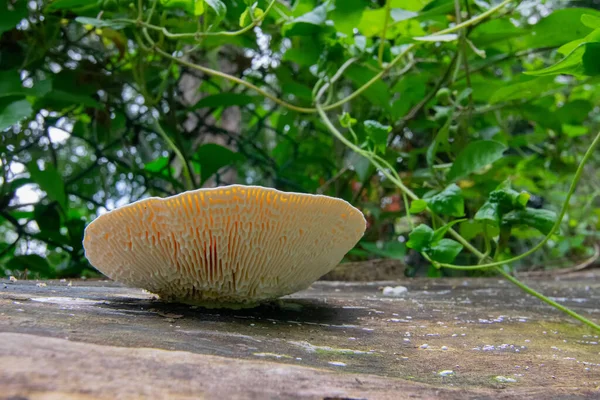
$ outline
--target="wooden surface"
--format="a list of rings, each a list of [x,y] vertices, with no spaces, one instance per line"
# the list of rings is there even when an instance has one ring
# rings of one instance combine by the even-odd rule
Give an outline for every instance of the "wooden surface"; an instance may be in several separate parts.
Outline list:
[[[108,281],[42,282],[0,281],[0,399],[314,399],[392,399],[415,398],[465,399],[530,398],[600,398],[600,335],[524,294],[506,282],[496,279],[408,280],[393,282],[355,283],[330,281],[317,283],[308,290],[252,310],[206,310],[183,305],[165,304],[140,289],[126,288]],[[528,283],[596,321],[600,319],[600,273],[592,271],[552,280],[534,281]],[[384,296],[383,287],[402,285],[409,290],[398,297]]]

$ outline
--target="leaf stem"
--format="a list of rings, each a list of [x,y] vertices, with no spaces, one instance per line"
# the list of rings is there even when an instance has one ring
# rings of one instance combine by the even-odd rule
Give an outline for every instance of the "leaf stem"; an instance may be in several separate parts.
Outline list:
[[[592,321],[580,315],[566,307],[539,293],[514,277],[499,267],[495,267],[495,271],[502,275],[506,279],[518,287],[525,292],[541,300],[565,313],[596,330],[600,331],[600,326]]]
[[[177,146],[171,139],[165,131],[157,120],[154,125],[155,129],[163,139],[174,152],[179,159],[182,165],[183,171],[184,177],[185,175],[187,189],[190,190],[194,188],[194,184],[189,167],[188,163],[186,159],[183,154]]]
[[[383,55],[385,46],[387,30],[389,22],[391,11],[390,13],[391,7],[391,0],[387,0],[385,6],[385,15],[384,26],[381,34],[379,47],[378,52],[378,62],[381,67],[383,67]]]
[[[535,246],[529,250],[521,254],[510,259],[474,266],[455,265],[451,264],[440,263],[438,266],[456,269],[466,270],[470,270],[495,267],[514,262],[522,259],[534,253],[545,245],[559,228],[566,213],[569,208],[569,202],[576,189],[577,185],[583,174],[585,164],[593,154],[596,147],[600,142],[600,132],[599,132],[587,150],[579,164],[564,202],[558,217],[552,228],[544,238]]]

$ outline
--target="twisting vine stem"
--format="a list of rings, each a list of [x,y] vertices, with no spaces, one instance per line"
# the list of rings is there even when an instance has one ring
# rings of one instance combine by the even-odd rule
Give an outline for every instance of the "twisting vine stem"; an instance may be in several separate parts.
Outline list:
[[[210,68],[194,64],[173,55],[157,47],[148,33],[148,29],[158,31],[170,38],[197,37],[197,34],[173,34],[160,27],[149,25],[149,17],[147,22],[133,21],[141,27],[144,38],[151,44],[149,49],[170,60],[186,67],[197,70],[209,75],[219,77],[241,85],[256,92],[281,106],[300,113],[317,113],[323,123],[332,134],[348,148],[369,160],[386,178],[400,189],[405,203],[410,199],[419,200],[418,196],[407,187],[392,166],[380,156],[359,146],[348,139],[338,130],[325,113],[347,103],[360,95],[389,72],[422,41],[404,46],[403,51],[399,54],[366,83],[344,98],[332,103],[328,100],[322,103],[321,99],[331,86],[356,59],[350,59],[343,64],[329,81],[323,84],[324,80],[320,79],[313,91],[314,107],[300,107],[282,100],[251,83],[239,78]],[[474,269],[491,268],[527,293],[560,310],[596,330],[600,330],[600,326],[532,289],[499,267],[521,259],[540,249],[558,228],[568,208],[569,201],[582,174],[583,168],[600,139],[600,132],[584,156],[579,166],[559,218],[548,235],[535,247],[519,256],[507,260],[472,266],[462,266],[440,263],[430,260],[437,267],[460,269]],[[515,0],[505,0],[497,5],[478,15],[449,28],[437,32],[429,36],[443,35],[459,31],[479,23]],[[465,249],[477,256],[480,263],[489,260],[489,247],[484,254],[453,229],[449,229],[448,233],[463,245]],[[378,54],[378,62],[382,63],[385,34],[389,20],[384,27]],[[228,33],[224,32],[212,33],[227,36],[234,36],[247,32],[250,28],[245,28],[241,30]],[[192,182],[185,160],[178,150],[177,156],[183,159],[184,172],[188,178],[188,183]],[[264,18],[275,2],[273,0],[261,18]],[[440,218],[429,210],[434,220]],[[258,18],[253,23],[262,20]],[[163,130],[162,137],[166,136]],[[387,0],[386,7],[390,4]]]

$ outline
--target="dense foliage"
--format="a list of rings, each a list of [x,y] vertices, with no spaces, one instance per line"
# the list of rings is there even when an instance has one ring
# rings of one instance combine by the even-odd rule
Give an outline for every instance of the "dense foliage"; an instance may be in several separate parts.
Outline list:
[[[407,261],[409,274],[441,275],[461,272],[436,268],[445,263],[476,265],[487,258],[503,261],[529,249],[549,234],[544,250],[504,268],[559,267],[593,256],[600,218],[597,154],[592,153],[557,235],[551,232],[581,159],[600,126],[600,11],[594,1],[555,4],[549,1],[421,0],[250,1],[238,0],[69,0],[39,1],[12,0],[0,4],[0,158],[0,271],[17,276],[69,277],[95,274],[85,259],[81,243],[85,225],[102,212],[148,196],[166,196],[192,188],[237,183],[265,185],[291,191],[328,194],[349,200],[368,215],[368,233],[347,258],[355,260],[386,256]]]

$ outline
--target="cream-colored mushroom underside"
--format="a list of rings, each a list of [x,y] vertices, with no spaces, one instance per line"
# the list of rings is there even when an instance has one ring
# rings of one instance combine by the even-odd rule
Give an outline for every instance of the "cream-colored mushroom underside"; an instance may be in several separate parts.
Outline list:
[[[154,198],[143,200],[118,209],[99,217],[87,227],[84,240],[85,255],[93,266],[111,278],[131,286],[144,288],[166,299],[192,303],[220,302],[233,303],[254,302],[278,297],[303,289],[336,266],[363,235],[365,228],[365,219],[358,210],[341,200],[329,197],[287,193],[265,188],[235,185],[212,190],[200,189],[164,199]]]

